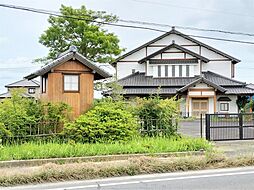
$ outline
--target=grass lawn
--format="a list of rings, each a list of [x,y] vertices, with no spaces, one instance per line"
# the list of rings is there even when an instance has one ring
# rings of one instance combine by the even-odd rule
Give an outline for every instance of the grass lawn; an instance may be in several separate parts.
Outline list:
[[[172,138],[156,137],[152,138],[147,137],[143,138],[137,138],[128,142],[123,143],[105,144],[100,143],[96,144],[91,144],[71,143],[73,142],[63,144],[59,143],[38,143],[32,142],[19,145],[8,145],[0,147],[0,161],[9,160],[21,160],[30,159],[53,158],[79,157],[84,156],[106,155],[121,154],[148,153],[158,153],[177,152],[192,151],[196,151],[201,149],[206,150],[210,149],[212,145],[207,141],[203,139],[197,138],[189,138],[185,137],[181,138]]]

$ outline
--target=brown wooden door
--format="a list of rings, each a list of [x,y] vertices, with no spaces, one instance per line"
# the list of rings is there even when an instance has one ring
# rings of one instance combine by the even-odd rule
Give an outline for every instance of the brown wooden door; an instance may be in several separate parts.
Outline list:
[[[208,111],[208,99],[193,99],[192,102],[192,116],[196,117],[200,117],[201,114],[206,114]]]

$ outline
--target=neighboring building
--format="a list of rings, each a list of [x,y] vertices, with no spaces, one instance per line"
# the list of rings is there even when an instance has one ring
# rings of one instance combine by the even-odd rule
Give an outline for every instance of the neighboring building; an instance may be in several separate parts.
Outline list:
[[[7,88],[8,92],[1,94],[0,95],[0,99],[9,98],[11,97],[11,92],[9,92],[13,89],[22,88],[26,91],[22,94],[23,97],[36,98],[36,99],[39,98],[40,94],[40,84],[39,82],[35,80],[30,80],[24,79],[7,85],[5,87]]]
[[[89,109],[92,104],[94,95],[94,80],[97,80],[106,78],[111,77],[111,74],[102,69],[99,64],[94,63],[86,58],[84,56],[77,52],[77,48],[75,46],[71,46],[69,50],[63,53],[55,60],[39,70],[25,77],[25,78],[30,80],[39,76],[41,77],[41,98],[45,100],[56,102],[64,102],[70,105],[73,109],[73,116],[75,117],[79,115],[88,109]]]
[[[176,96],[182,98],[181,111],[187,116],[197,116],[202,113],[234,113],[238,112],[238,108],[236,101],[238,97],[243,95],[250,96],[254,94],[254,90],[245,86],[248,84],[233,79],[235,75],[235,65],[241,61],[229,55],[175,30],[173,27],[172,30],[137,48],[125,54],[117,59],[114,64],[117,71],[117,77],[119,84],[123,86],[124,92],[124,96],[129,98],[139,96],[143,97],[158,93],[164,97],[169,97]]]

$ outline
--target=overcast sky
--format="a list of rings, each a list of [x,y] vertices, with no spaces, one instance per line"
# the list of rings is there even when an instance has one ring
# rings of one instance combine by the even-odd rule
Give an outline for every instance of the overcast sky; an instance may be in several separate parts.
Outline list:
[[[0,3],[10,4],[57,11],[61,4],[72,6],[78,8],[83,4],[89,9],[104,11],[114,14],[125,20],[136,20],[166,24],[180,26],[186,26],[210,29],[217,29],[250,33],[254,33],[254,1],[250,0],[189,0],[126,0],[122,1],[116,0],[45,0],[41,1],[35,0],[0,0]],[[0,8],[0,92],[5,92],[4,85],[21,79],[41,66],[31,63],[31,60],[42,57],[47,55],[48,49],[38,42],[39,37],[48,26],[47,20],[48,16],[39,14],[4,8]],[[254,83],[254,45],[250,45],[209,40],[198,39],[243,61],[237,64],[237,72],[236,79]],[[162,34],[158,32],[114,27],[107,27],[108,30],[116,33],[119,37],[120,41],[120,45],[128,51]],[[200,32],[189,30],[182,30],[178,30],[187,34],[195,34],[208,36],[234,39],[254,42],[254,37],[251,37],[204,32]],[[170,30],[170,28],[160,28],[164,30]]]

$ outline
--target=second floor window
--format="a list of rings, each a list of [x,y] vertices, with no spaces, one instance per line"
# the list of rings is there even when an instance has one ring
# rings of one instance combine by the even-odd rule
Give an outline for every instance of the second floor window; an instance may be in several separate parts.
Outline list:
[[[175,65],[172,65],[172,77],[175,77]]]
[[[179,65],[179,77],[182,77],[182,65]]]
[[[161,66],[159,64],[158,69],[158,77],[161,77]]]
[[[79,75],[64,74],[64,91],[78,92],[79,90]]]
[[[168,77],[168,65],[165,65],[165,77]]]
[[[186,65],[186,77],[189,77],[190,75],[190,66],[188,65]]]

